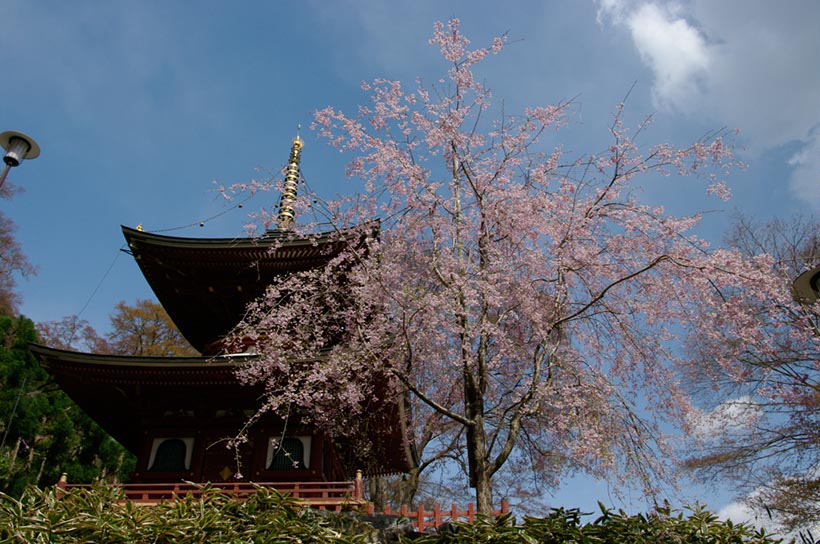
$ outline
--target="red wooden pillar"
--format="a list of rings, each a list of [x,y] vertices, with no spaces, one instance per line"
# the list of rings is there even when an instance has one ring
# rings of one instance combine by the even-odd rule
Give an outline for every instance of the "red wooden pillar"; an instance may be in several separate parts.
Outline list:
[[[417,512],[417,529],[419,533],[424,533],[425,525],[425,513],[423,503],[420,502]]]
[[[357,470],[356,474],[354,492],[354,498],[358,500],[364,500],[363,485],[363,476],[361,470]]]
[[[67,485],[67,473],[62,473],[62,474],[57,483],[57,487],[58,489],[56,495],[58,499],[62,498],[66,491]]]

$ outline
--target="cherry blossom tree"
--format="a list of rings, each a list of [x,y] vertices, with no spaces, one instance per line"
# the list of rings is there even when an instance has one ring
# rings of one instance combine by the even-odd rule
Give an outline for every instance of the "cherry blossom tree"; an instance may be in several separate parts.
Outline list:
[[[353,155],[346,173],[364,182],[364,193],[323,204],[303,194],[301,213],[312,211],[325,226],[303,222],[281,237],[304,236],[331,225],[347,248],[322,268],[278,278],[249,310],[233,336],[238,343],[256,342],[259,358],[239,371],[245,381],[267,385],[267,409],[289,414],[295,407],[333,433],[357,433],[356,417],[376,395],[395,397],[404,410],[409,456],[430,457],[444,444],[474,490],[479,512],[491,511],[493,482],[506,473],[522,484],[534,478],[553,484],[569,473],[583,472],[654,491],[673,474],[672,449],[660,427],[666,421],[689,431],[693,404],[679,372],[687,362],[680,348],[682,335],[699,333],[704,322],[697,313],[725,287],[738,284],[734,277],[742,260],[736,253],[714,253],[692,232],[701,216],[676,217],[638,199],[640,182],[663,183],[665,176],[687,176],[715,197],[729,198],[722,179],[735,163],[724,133],[711,134],[686,147],[640,144],[652,118],[628,128],[623,104],[616,108],[609,131],[610,145],[600,152],[573,157],[538,140],[565,123],[573,104],[532,107],[515,116],[492,104],[490,92],[474,73],[477,63],[505,48],[505,37],[495,38],[490,47],[471,49],[456,20],[437,25],[430,43],[438,47],[451,68],[438,86],[407,89],[399,82],[380,79],[362,86],[372,99],[352,116],[331,107],[316,112],[314,127],[332,145]],[[412,451],[425,427],[438,438],[427,443],[427,451]]]
[[[725,242],[743,256],[747,275],[765,276],[770,281],[735,285],[721,290],[721,299],[702,311],[704,333],[690,339],[691,359],[697,372],[691,376],[691,385],[705,410],[694,417],[697,425],[696,441],[686,466],[705,476],[728,477],[753,505],[769,508],[791,529],[815,525],[820,515],[820,304],[795,301],[791,285],[798,275],[820,263],[820,225],[817,218],[796,216],[788,220],[776,219],[764,224],[738,214]]]
[[[53,348],[76,351],[82,351],[98,353],[107,353],[111,350],[107,343],[90,324],[87,320],[83,319],[76,315],[62,317],[58,320],[47,321],[36,324],[37,334],[43,344]]]

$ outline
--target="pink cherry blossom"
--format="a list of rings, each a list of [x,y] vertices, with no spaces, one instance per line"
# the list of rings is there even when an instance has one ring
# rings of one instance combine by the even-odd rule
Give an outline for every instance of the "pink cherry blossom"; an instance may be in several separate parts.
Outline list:
[[[725,177],[736,165],[726,133],[716,133],[690,145],[636,145],[635,135],[650,130],[651,117],[633,129],[625,126],[623,104],[617,107],[610,126],[611,145],[603,151],[571,157],[562,149],[543,146],[539,137],[567,122],[571,103],[533,107],[516,116],[493,106],[491,94],[473,73],[488,53],[502,50],[504,38],[496,38],[489,49],[471,49],[456,20],[436,24],[431,41],[449,64],[448,85],[407,89],[398,82],[380,79],[361,85],[371,100],[352,117],[330,106],[316,112],[312,127],[332,146],[353,155],[346,173],[365,182],[365,193],[324,203],[314,195],[299,195],[318,221],[302,221],[292,236],[307,236],[331,225],[345,249],[322,267],[277,278],[264,298],[252,304],[233,338],[238,343],[255,340],[260,359],[241,370],[242,380],[266,385],[270,411],[298,410],[313,423],[335,434],[367,434],[356,423],[379,390],[402,404],[408,452],[416,451],[415,463],[448,457],[463,467],[484,513],[491,507],[493,482],[527,466],[515,479],[524,486],[531,477],[554,483],[561,475],[581,471],[654,492],[674,474],[674,449],[663,430],[669,423],[690,431],[694,407],[684,378],[693,360],[683,345],[687,337],[705,338],[711,345],[729,341],[736,348],[715,350],[716,363],[740,376],[744,370],[736,364],[744,346],[764,343],[774,324],[762,323],[758,310],[774,301],[797,312],[783,285],[767,275],[765,261],[753,268],[738,252],[714,251],[694,233],[701,215],[676,217],[638,200],[641,180],[663,175],[726,199]]]

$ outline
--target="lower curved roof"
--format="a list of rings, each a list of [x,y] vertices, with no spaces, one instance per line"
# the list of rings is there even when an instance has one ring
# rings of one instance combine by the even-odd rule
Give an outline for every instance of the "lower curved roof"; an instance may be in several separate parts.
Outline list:
[[[29,348],[57,383],[86,414],[126,448],[136,453],[141,433],[147,431],[146,426],[160,418],[174,418],[183,413],[195,418],[198,424],[212,420],[218,412],[230,412],[238,415],[242,423],[261,406],[264,395],[263,385],[251,386],[240,384],[235,372],[241,364],[255,359],[253,355],[202,357],[133,357],[83,353],[56,349],[29,343]],[[373,442],[371,451],[379,453],[366,459],[357,456],[355,440],[341,439],[337,444],[348,470],[364,469],[367,474],[406,472],[410,469],[405,455],[397,401],[380,400],[369,407],[362,426],[371,430],[367,436]]]
[[[263,392],[259,387],[255,391],[241,387],[235,376],[237,358],[187,357],[133,357],[92,354],[53,349],[31,343],[30,349],[57,383],[87,415],[130,451],[135,452],[144,421],[150,416],[198,404],[200,398],[218,399],[215,404],[229,405],[237,409],[253,408],[255,399]]]

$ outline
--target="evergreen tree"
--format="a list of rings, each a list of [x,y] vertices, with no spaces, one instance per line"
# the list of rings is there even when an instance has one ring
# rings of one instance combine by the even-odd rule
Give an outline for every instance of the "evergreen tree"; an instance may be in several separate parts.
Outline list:
[[[3,315],[0,319],[0,437],[0,491],[17,497],[29,484],[42,486],[54,484],[63,472],[68,473],[73,483],[89,482],[97,478],[105,478],[112,481],[122,481],[133,470],[134,458],[92,421],[53,383],[28,349],[28,343],[39,341],[34,323],[26,317],[11,318]]]

